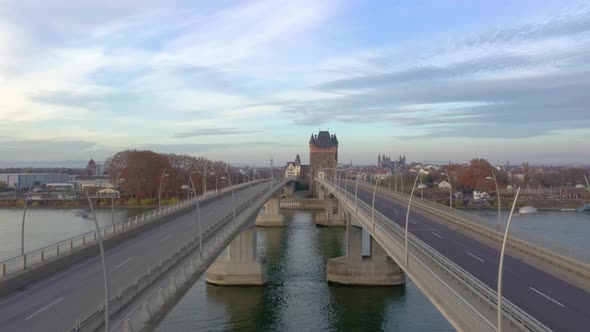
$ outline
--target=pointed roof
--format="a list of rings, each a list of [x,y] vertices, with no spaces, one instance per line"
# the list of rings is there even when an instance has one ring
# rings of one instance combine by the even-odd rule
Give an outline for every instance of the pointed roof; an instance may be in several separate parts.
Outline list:
[[[312,144],[318,148],[330,148],[338,145],[337,139],[335,135],[329,135],[331,134],[327,131],[319,131],[318,135],[316,135],[314,139],[313,137],[310,141],[310,144]]]

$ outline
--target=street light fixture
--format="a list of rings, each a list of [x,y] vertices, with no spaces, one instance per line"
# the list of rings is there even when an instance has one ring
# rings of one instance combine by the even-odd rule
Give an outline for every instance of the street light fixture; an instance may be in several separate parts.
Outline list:
[[[453,198],[452,189],[452,184],[450,178],[450,174],[446,168],[445,169],[446,173],[441,173],[442,176],[446,175],[448,179],[449,185],[449,199],[450,199],[449,203],[449,207],[452,209]]]
[[[498,279],[497,302],[497,331],[500,332],[502,331],[502,316],[501,312],[502,298],[502,284],[503,266],[505,247],[510,226],[513,214],[520,190],[520,187],[518,187],[507,223],[505,231],[501,249],[499,265],[498,274]]]
[[[119,183],[122,183],[126,181],[126,179],[124,178],[118,178],[113,185],[113,192],[111,196],[111,224],[114,224],[114,208],[115,190]]]
[[[24,255],[24,232],[26,215],[28,203],[35,179],[35,175],[33,177],[29,186],[29,187],[25,201],[21,226],[21,255]]]
[[[100,250],[102,267],[103,271],[104,288],[105,302],[105,310],[104,314],[105,318],[105,331],[109,332],[109,317],[110,313],[109,308],[109,287],[107,271],[105,262],[105,258],[103,241],[101,233],[99,227],[95,211],[93,207],[89,192],[86,192],[87,197],[91,211],[93,215],[93,218],[98,238],[98,242]]]
[[[422,189],[426,187],[423,183],[417,186],[418,178],[421,175],[418,173],[413,184],[409,200],[407,211],[405,227],[405,261],[406,267],[407,269],[409,255],[408,254],[408,232],[409,218],[412,199],[413,197],[414,189],[419,188],[417,189]]]
[[[501,202],[500,193],[498,185],[497,179],[493,170],[491,170],[492,176],[488,176],[487,175],[486,180],[493,180],[495,184],[497,196],[498,204],[498,226],[501,231]]]
[[[372,203],[372,209],[371,220],[372,224],[373,232],[375,231],[374,212],[375,208],[375,202],[376,190],[379,183],[382,179],[381,177],[378,177],[376,180],[374,188]]]
[[[228,170],[227,172],[227,168],[224,168],[226,174],[227,174],[226,178],[225,176],[220,179],[224,180],[228,180],[230,187],[232,195],[232,205],[233,217],[233,221],[234,227],[236,226],[236,222],[235,205],[235,200],[234,191],[230,176]]]
[[[164,168],[163,170],[159,187],[158,196],[158,205],[160,209],[161,207],[161,195],[162,187],[164,179],[164,178],[169,177],[170,174],[166,173]]]

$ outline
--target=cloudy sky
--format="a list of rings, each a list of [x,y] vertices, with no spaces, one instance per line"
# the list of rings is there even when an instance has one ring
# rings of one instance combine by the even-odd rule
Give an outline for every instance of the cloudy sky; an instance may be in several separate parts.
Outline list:
[[[310,133],[328,129],[339,136],[341,162],[374,163],[377,153],[406,154],[410,160],[443,160],[464,161],[481,156],[498,163],[512,161],[588,163],[590,135],[590,6],[588,2],[500,0],[394,1],[271,0],[263,1],[22,1],[0,0],[0,161],[50,161],[103,159],[120,150],[134,148],[205,156],[243,164],[264,164],[271,153],[280,164],[300,153],[305,163],[309,157],[307,144]]]

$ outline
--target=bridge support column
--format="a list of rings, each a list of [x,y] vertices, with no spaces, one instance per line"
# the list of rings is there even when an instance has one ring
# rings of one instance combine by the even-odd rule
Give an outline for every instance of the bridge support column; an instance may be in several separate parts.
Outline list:
[[[320,226],[331,227],[342,227],[346,226],[345,221],[344,209],[341,205],[337,200],[329,198],[325,200],[325,213],[320,213],[316,214],[314,218],[316,225]],[[334,205],[336,205],[336,212],[334,212]]]
[[[214,285],[239,286],[249,285],[250,286],[262,285],[266,283],[266,277],[265,264],[257,259],[256,250],[256,228],[250,227],[238,235],[230,244],[227,249],[227,253],[221,255],[217,259],[206,271],[206,282]]]
[[[290,184],[284,187],[282,193],[281,197],[290,198],[291,198],[294,196],[295,188],[295,182],[291,182]]]
[[[391,286],[405,284],[405,275],[399,266],[387,255],[385,251],[370,235],[368,239],[369,243],[363,243],[362,228],[351,225],[351,216],[347,213],[346,218],[347,233],[346,231],[347,251],[347,255],[330,259],[327,261],[327,279],[329,283],[353,286]]]
[[[273,197],[268,200],[263,208],[264,212],[259,213],[255,222],[256,226],[267,227],[281,227],[285,226],[285,218],[280,212],[280,205],[279,198]]]

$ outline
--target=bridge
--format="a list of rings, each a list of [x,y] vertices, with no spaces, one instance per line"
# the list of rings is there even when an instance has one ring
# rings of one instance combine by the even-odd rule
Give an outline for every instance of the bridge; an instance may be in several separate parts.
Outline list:
[[[335,178],[318,180],[320,197],[334,196],[338,201],[338,210],[345,216],[347,229],[348,256],[328,260],[328,279],[339,283],[360,284],[371,282],[397,284],[405,277],[409,277],[456,329],[464,331],[497,331],[497,279],[502,233],[474,221],[478,217],[414,197],[409,217],[408,234],[405,229],[407,207],[410,196],[368,183]],[[509,251],[504,264],[502,312],[502,330],[549,331],[578,331],[590,326],[590,268],[588,256],[584,257],[575,250],[545,240],[524,236],[511,238],[508,242]],[[369,245],[369,253],[360,252]]]
[[[326,200],[325,211],[316,221],[323,226],[346,226],[347,256],[330,259],[327,265],[328,282],[353,285],[400,285],[409,277],[458,331],[496,331],[498,247],[502,233],[474,221],[475,216],[415,198],[409,217],[410,223],[406,235],[405,218],[409,196],[364,182],[333,178],[316,180],[317,195]],[[208,282],[220,285],[260,285],[265,283],[265,265],[256,258],[256,234],[251,226],[284,226],[284,219],[280,214],[280,198],[293,190],[292,182],[285,180],[251,182],[225,189],[218,193],[196,197],[131,218],[122,223],[102,228],[110,291],[109,302],[110,331],[141,331],[155,326],[204,272]],[[95,232],[89,232],[0,263],[0,331],[85,331],[104,330],[105,314],[102,271]],[[503,330],[548,331],[581,330],[590,324],[590,266],[585,259],[556,244],[519,237],[510,239],[504,274],[504,298],[502,302]]]

